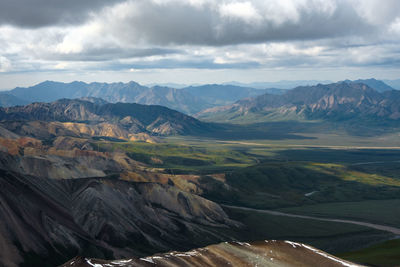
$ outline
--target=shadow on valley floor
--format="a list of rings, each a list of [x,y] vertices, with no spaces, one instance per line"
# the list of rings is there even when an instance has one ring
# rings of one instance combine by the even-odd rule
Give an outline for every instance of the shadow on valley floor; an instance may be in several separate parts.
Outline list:
[[[216,180],[204,179],[200,182],[208,185],[204,193],[205,197],[219,203],[230,205],[264,209],[278,208],[294,206],[309,205],[320,203],[358,201],[377,199],[390,199],[397,198],[400,191],[400,180],[389,177],[383,177],[362,172],[354,172],[345,165],[298,161],[294,162],[264,162],[256,165],[231,172],[226,174],[225,182],[230,190]]]
[[[276,151],[274,153],[273,159],[292,161],[305,161],[329,163],[345,163],[352,166],[349,166],[354,169],[360,168],[365,169],[370,165],[382,165],[391,163],[399,166],[400,156],[400,150],[396,149],[391,150],[383,149],[333,149],[311,148],[305,148],[303,149],[291,149]],[[267,161],[271,160],[271,157],[265,160]]]
[[[294,149],[275,151],[275,156],[261,160],[261,162],[266,163],[270,162],[272,160],[283,160],[288,162],[297,161],[307,162],[312,164],[316,162],[345,168],[349,178],[355,181],[369,181],[376,180],[373,183],[377,184],[390,182],[395,184],[396,180],[400,185],[400,150],[398,149],[387,150],[361,149],[348,149],[346,150],[332,149],[306,148],[304,149]]]
[[[226,140],[258,140],[262,139],[277,140],[284,140],[295,139],[299,140],[310,139],[317,139],[314,137],[304,136],[300,133],[308,133],[312,132],[312,123],[306,123],[291,121],[286,122],[273,122],[252,124],[244,125],[223,123],[212,123],[213,131],[210,131],[202,133],[198,136]]]
[[[204,137],[228,140],[259,140],[263,139],[274,140],[307,140],[318,139],[312,136],[306,136],[312,134],[337,134],[345,136],[365,138],[372,137],[377,137],[393,133],[398,132],[400,125],[392,126],[382,123],[375,122],[368,125],[351,121],[343,122],[325,122],[311,121],[307,122],[293,121],[279,121],[275,122],[269,122],[242,124],[216,123],[210,123],[212,131],[206,131],[198,134],[200,137]]]

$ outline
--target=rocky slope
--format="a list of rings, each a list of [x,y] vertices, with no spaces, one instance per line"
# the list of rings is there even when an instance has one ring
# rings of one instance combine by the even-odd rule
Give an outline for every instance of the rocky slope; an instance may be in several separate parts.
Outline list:
[[[74,132],[85,132],[91,135],[95,135],[116,137],[120,135],[125,139],[130,139],[129,134],[148,133],[156,135],[189,134],[204,131],[210,128],[208,125],[182,113],[160,106],[151,106],[129,103],[103,104],[96,104],[89,101],[63,99],[50,103],[35,103],[23,106],[0,108],[0,120],[9,124],[2,124],[8,127],[21,129],[23,126],[16,126],[18,122],[23,121],[30,124],[34,121],[45,121],[48,129],[50,125]],[[48,121],[64,122],[61,124],[47,124]]]
[[[135,183],[109,178],[96,178],[72,180],[55,180],[19,174],[14,172],[0,170],[0,258],[0,266],[54,266],[62,263],[78,254],[88,257],[115,258],[148,255],[152,253],[174,249],[186,249],[202,243],[216,242],[229,238],[220,233],[218,229],[240,226],[230,220],[220,206],[212,202],[170,186],[151,183]]]
[[[0,168],[6,169],[24,174],[29,174],[41,177],[57,179],[69,179],[91,177],[103,177],[111,173],[115,174],[128,173],[137,173],[148,168],[145,165],[132,159],[122,152],[116,151],[111,152],[101,151],[95,141],[89,138],[81,138],[61,135],[49,141],[47,135],[43,134],[41,139],[26,136],[10,135],[5,131],[5,137],[1,137],[2,132],[0,130]]]
[[[164,267],[173,266],[241,266],[294,266],[298,267],[319,266],[333,267],[338,266],[348,266],[356,267],[361,265],[356,264],[346,261],[304,244],[287,241],[266,241],[249,243],[237,242],[227,242],[202,248],[196,249],[186,252],[173,252],[162,254],[158,254],[148,257],[109,261],[77,257],[60,266],[65,267],[89,267],[94,266],[98,267],[127,266],[166,266]]]
[[[265,94],[261,96],[249,99],[239,101],[232,105],[210,109],[198,114],[198,118],[220,121],[227,121],[254,120],[262,121],[275,120],[284,120],[303,119],[308,120],[319,119],[331,121],[335,121],[358,120],[358,122],[366,120],[376,120],[397,121],[400,117],[400,100],[398,91],[388,91],[381,93],[364,84],[359,83],[339,82],[334,84],[299,87],[293,89],[282,95],[275,95]]]
[[[60,122],[54,121],[50,122],[42,121],[7,121],[0,123],[4,130],[15,135],[28,136],[40,139],[52,139],[57,137],[64,136],[79,138],[104,137],[134,141],[141,141],[151,143],[155,143],[159,142],[159,139],[151,133],[147,132],[139,132],[140,129],[132,128],[127,129],[122,125],[118,123],[100,122],[101,123],[67,122]],[[6,132],[0,130],[0,136],[6,136]],[[146,131],[142,127],[141,130]]]
[[[188,177],[172,176],[152,169],[148,166],[132,159],[121,151],[101,151],[93,135],[110,135],[102,131],[111,128],[116,136],[121,137],[123,133],[117,133],[113,127],[104,127],[107,123],[103,122],[89,126],[83,122],[24,121],[25,116],[39,116],[33,107],[27,109],[33,112],[30,114],[21,107],[19,114],[21,121],[5,121],[0,128],[0,248],[0,266],[56,266],[79,254],[89,257],[113,258],[141,256],[173,249],[186,249],[234,238],[224,230],[232,230],[241,227],[240,223],[230,220],[221,207],[217,204],[192,193],[198,190],[195,185],[190,183]],[[56,114],[65,118],[95,117],[97,110],[92,106],[88,108],[83,107],[72,113],[67,106],[64,112],[55,108]]]

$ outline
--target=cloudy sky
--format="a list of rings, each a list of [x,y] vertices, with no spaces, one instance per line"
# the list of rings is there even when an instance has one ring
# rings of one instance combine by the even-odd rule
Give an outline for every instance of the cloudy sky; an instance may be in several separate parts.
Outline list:
[[[394,79],[400,77],[400,0],[190,0],[93,0],[89,1],[73,0],[0,0],[0,89],[29,85],[46,80],[69,81],[75,80],[92,81],[126,81],[133,80],[143,83],[161,82],[194,83],[237,81],[243,82],[311,79],[326,80],[337,80],[373,77]]]

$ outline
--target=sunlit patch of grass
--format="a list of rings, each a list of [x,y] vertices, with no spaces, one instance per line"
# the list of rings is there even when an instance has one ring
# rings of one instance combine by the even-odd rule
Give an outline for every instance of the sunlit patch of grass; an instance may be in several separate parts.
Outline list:
[[[155,144],[131,142],[103,142],[98,144],[101,150],[113,152],[118,151],[127,153],[127,155],[135,160],[157,167],[170,168],[185,170],[192,170],[207,169],[219,167],[230,168],[246,167],[257,162],[255,158],[243,152],[223,147],[207,146],[193,146],[174,144],[163,143]]]
[[[339,254],[338,256],[348,260],[360,263],[365,264],[376,266],[399,266],[400,260],[400,239],[395,239],[397,240],[392,240],[381,243],[367,248],[356,251]]]
[[[350,170],[347,166],[339,164],[321,163],[311,163],[306,166],[309,168],[326,174],[335,176],[340,178],[346,181],[354,181],[360,183],[376,186],[384,185],[387,186],[400,186],[400,180],[385,176],[377,174],[366,173],[358,171]]]

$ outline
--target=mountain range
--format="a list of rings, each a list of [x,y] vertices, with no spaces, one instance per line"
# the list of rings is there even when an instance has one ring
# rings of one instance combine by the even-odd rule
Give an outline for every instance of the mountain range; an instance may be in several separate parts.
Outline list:
[[[0,106],[6,106],[23,105],[34,102],[50,102],[65,98],[72,99],[88,97],[100,98],[111,103],[123,102],[126,103],[135,103],[151,105],[161,105],[189,114],[194,114],[204,109],[216,106],[216,105],[232,103],[240,99],[258,95],[268,92],[279,93],[279,90],[260,90],[252,88],[245,88],[229,85],[210,85],[190,87],[178,89],[162,86],[145,87],[135,82],[123,83],[90,83],[78,82],[66,83],[47,81],[28,88],[18,87],[12,90],[4,92],[0,94]]]
[[[328,83],[332,83],[332,81],[328,80],[281,80],[283,81],[271,82],[254,82],[248,83],[236,82],[234,81],[223,83],[227,85],[232,85],[244,87],[248,87],[260,89],[269,88],[288,89],[292,89],[299,86],[310,86],[315,85],[321,83],[325,84]]]
[[[202,99],[206,102],[214,106],[225,105],[231,103],[233,103],[238,100],[264,94],[264,93],[275,94],[282,94],[287,90],[283,89],[272,88],[264,89],[255,89],[255,88],[230,85],[209,84],[207,85],[195,86],[191,86],[181,89],[192,95]]]
[[[320,84],[313,86],[301,86],[288,91],[282,95],[276,95],[266,94],[256,97],[248,99],[240,100],[233,104],[221,107],[211,108],[200,113],[196,116],[202,119],[215,121],[248,123],[253,122],[287,120],[323,120],[340,122],[353,120],[360,123],[373,120],[388,122],[397,122],[400,118],[400,92],[395,90],[384,90],[380,92],[363,83],[351,82],[345,81],[326,85]]]
[[[12,90],[0,93],[0,106],[6,107],[20,105],[24,105],[35,102],[50,102],[65,98],[72,99],[81,98],[85,99],[92,98],[102,99],[107,102],[114,103],[120,102],[127,103],[136,103],[150,105],[161,105],[184,113],[193,115],[207,109],[225,105],[229,105],[239,100],[258,96],[266,93],[274,95],[281,95],[285,93],[296,85],[309,86],[316,83],[318,81],[290,81],[278,83],[259,83],[243,84],[234,82],[225,84],[210,84],[194,86],[190,86],[178,89],[170,87],[157,85],[150,87],[143,86],[135,82],[123,83],[92,83],[88,84],[83,82],[62,83],[58,82],[47,81],[31,87],[24,88],[18,87]],[[351,81],[346,79],[345,83],[363,83],[380,92],[389,91],[394,89],[382,81],[374,79]]]

